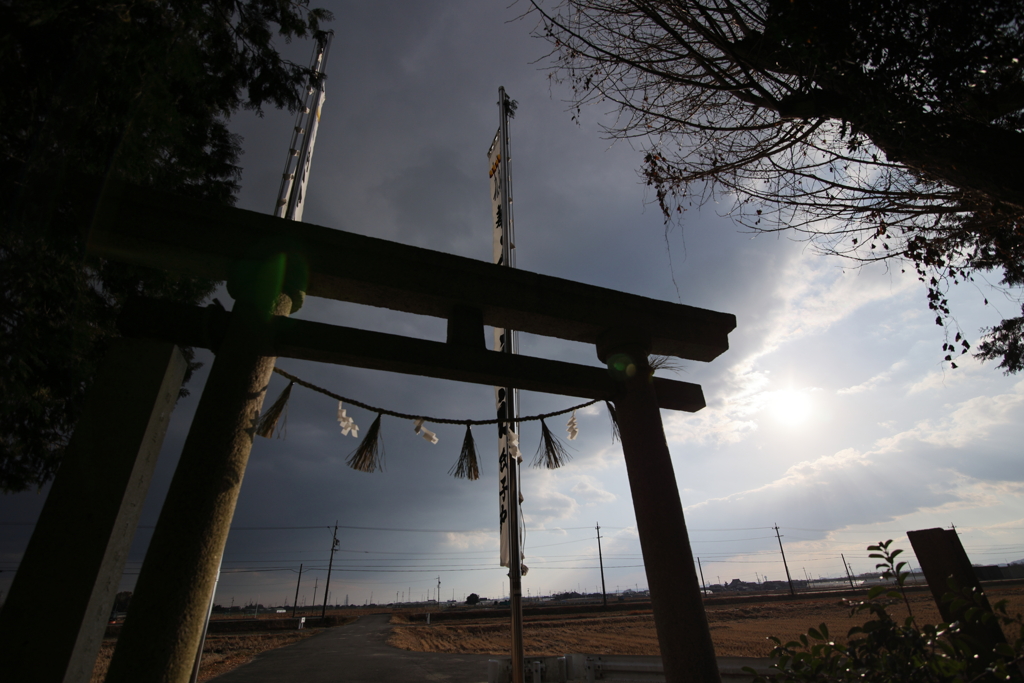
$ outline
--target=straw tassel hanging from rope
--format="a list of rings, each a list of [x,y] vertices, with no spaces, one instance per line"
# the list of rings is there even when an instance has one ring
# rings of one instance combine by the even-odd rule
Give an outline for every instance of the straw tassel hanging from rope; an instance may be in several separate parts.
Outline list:
[[[465,478],[471,480],[475,480],[479,479],[479,470],[478,461],[474,439],[472,434],[471,425],[466,425],[466,432],[459,458],[456,464],[450,469],[448,473],[457,478]]]
[[[284,419],[281,423],[279,438],[285,435],[287,418],[286,411],[287,405],[294,382],[290,382],[272,406],[261,415],[257,423],[256,430],[256,435],[266,438],[271,438],[274,434],[279,420],[284,414]]]
[[[613,404],[609,401],[605,401],[611,422],[612,434],[612,439],[613,443],[621,440],[617,415],[617,412]]]
[[[379,469],[383,470],[384,450],[380,433],[380,426],[382,414],[378,413],[376,418],[368,430],[362,442],[346,461],[349,466],[356,470],[364,472],[373,472]]]
[[[541,443],[538,449],[533,465],[535,467],[545,467],[548,469],[556,469],[570,460],[571,456],[566,448],[551,432],[542,418],[541,423]]]

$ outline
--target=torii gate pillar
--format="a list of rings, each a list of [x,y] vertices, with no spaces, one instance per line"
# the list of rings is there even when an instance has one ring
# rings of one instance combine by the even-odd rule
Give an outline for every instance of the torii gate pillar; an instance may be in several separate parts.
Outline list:
[[[666,682],[720,683],[720,675],[697,577],[672,462],[665,435],[648,359],[650,339],[629,330],[615,330],[604,334],[597,341],[598,358],[608,365],[609,372],[623,383],[625,391],[614,402],[654,616]]]
[[[303,278],[281,253],[265,259],[240,262],[227,286],[237,301],[196,411],[139,576],[131,606],[107,673],[106,683],[180,683],[189,679],[202,638],[203,628],[255,434],[256,425],[276,359],[266,353],[273,333],[271,322],[275,316],[287,316],[299,308],[305,295],[294,283]]]

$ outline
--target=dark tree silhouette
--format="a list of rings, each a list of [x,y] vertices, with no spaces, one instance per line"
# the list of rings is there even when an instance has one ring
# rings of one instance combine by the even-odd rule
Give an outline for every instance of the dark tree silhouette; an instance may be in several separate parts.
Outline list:
[[[86,258],[85,238],[99,186],[89,178],[113,177],[213,201],[232,203],[237,189],[240,139],[228,131],[228,117],[243,108],[260,112],[263,106],[298,108],[311,73],[307,67],[281,60],[271,39],[317,35],[330,13],[308,7],[308,0],[170,0],[134,3],[96,0],[74,3],[27,0],[0,3],[0,179],[5,197],[0,212],[0,491],[17,491],[40,486],[53,476],[100,357],[116,332],[114,321],[122,303],[136,293],[196,304],[209,295],[214,283]]]
[[[909,262],[928,286],[928,303],[947,332],[943,352],[950,363],[971,347],[951,320],[946,294],[948,286],[992,270],[1011,294],[1024,283],[1024,174],[1019,160],[1024,149],[1023,13],[1017,0],[716,0],[565,0],[550,8],[543,0],[531,0],[540,23],[536,33],[552,42],[553,78],[570,84],[576,117],[584,104],[611,102],[621,113],[608,132],[612,137],[640,139],[645,147],[643,172],[668,222],[712,199],[725,199],[735,219],[754,231],[794,231],[827,252],[863,262],[886,260]],[[1024,317],[1014,317],[989,330],[976,353],[1012,374],[1024,368]]]
[[[477,605],[480,601],[480,597],[477,593],[472,593],[467,596],[466,601],[466,605]]]

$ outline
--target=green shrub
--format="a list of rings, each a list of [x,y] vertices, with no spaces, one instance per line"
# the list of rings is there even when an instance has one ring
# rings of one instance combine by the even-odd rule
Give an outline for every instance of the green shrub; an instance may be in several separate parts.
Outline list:
[[[983,598],[971,589],[959,589],[951,580],[950,591],[943,598],[956,618],[952,623],[918,626],[903,587],[908,573],[903,570],[907,563],[896,561],[901,549],[889,550],[890,540],[868,547],[871,557],[882,560],[875,567],[884,570],[883,578],[893,580],[893,586],[876,586],[869,591],[867,600],[852,605],[852,614],[867,612],[870,616],[864,624],[850,629],[846,645],[834,643],[825,624],[810,629],[797,640],[785,643],[773,636],[772,667],[778,672],[765,677],[748,668],[756,683],[830,683],[834,682],[883,683],[984,683],[999,681],[1024,681],[1020,665],[1024,658],[1024,623],[1020,615],[1008,616],[1005,600],[998,602],[989,611]],[[993,619],[1012,627],[1017,636],[1012,643],[998,643],[994,647],[978,636],[979,631],[984,631]],[[902,598],[911,614],[899,623],[887,612],[887,604]]]

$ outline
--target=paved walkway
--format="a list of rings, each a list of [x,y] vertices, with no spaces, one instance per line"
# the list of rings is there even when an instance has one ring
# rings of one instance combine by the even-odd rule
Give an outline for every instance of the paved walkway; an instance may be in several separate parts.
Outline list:
[[[464,655],[411,652],[388,646],[386,640],[389,630],[390,614],[362,616],[354,623],[329,629],[321,633],[288,646],[260,654],[251,662],[212,680],[216,683],[389,683],[397,681],[412,683],[487,683],[488,661],[494,655]],[[751,666],[767,674],[767,659],[720,657],[718,661],[724,681],[751,680],[740,672],[742,666]]]
[[[386,645],[390,614],[365,616],[346,626],[332,628],[295,644],[260,654],[251,662],[213,680],[217,683],[383,683],[402,681],[413,683],[485,683],[487,679],[487,661],[493,657],[489,655],[462,655],[410,652]]]

